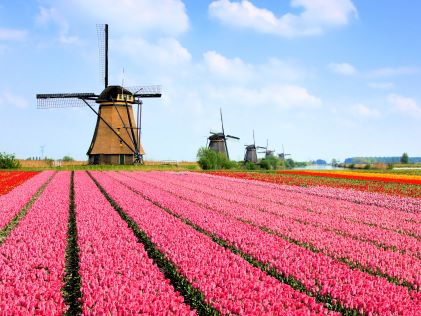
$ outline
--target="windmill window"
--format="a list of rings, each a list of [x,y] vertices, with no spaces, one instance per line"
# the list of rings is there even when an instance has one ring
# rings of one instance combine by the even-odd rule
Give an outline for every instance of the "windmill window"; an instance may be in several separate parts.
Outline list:
[[[117,128],[117,133],[120,134],[120,128]],[[120,142],[121,142],[121,141],[120,140]]]
[[[120,146],[123,146],[123,143],[121,139],[120,142]]]

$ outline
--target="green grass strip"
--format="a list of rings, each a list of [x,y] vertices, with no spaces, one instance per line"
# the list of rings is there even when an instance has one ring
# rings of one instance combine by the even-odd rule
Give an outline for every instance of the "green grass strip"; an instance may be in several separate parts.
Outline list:
[[[146,233],[141,230],[133,219],[124,212],[121,208],[90,173],[87,172],[98,188],[113,207],[133,231],[139,242],[143,244],[148,255],[158,267],[167,279],[169,279],[171,284],[184,298],[185,303],[187,304],[197,311],[198,315],[220,315],[220,312],[207,303],[206,302],[203,293],[192,285],[182,274],[178,272],[178,267],[166,257],[167,256],[155,246]]]
[[[18,224],[21,219],[26,215],[28,211],[34,203],[39,197],[45,189],[55,175],[57,173],[54,173],[36,192],[33,196],[18,213],[9,223],[0,230],[0,245],[4,244],[3,243],[12,231]]]
[[[279,281],[290,286],[295,290],[299,291],[307,295],[315,298],[316,302],[321,303],[329,310],[340,312],[342,315],[353,316],[361,315],[357,309],[350,309],[334,302],[334,301],[329,295],[321,295],[318,293],[313,293],[305,288],[304,284],[290,275],[286,275],[277,271],[276,268],[272,267],[270,264],[264,263],[256,259],[252,256],[244,252],[223,239],[195,224],[188,219],[177,214],[166,208],[159,203],[149,198],[133,188],[121,182],[119,182],[132,191],[151,203],[160,208],[169,214],[177,218],[197,231],[211,238],[214,242],[235,254],[240,256],[253,266],[261,270],[270,276],[273,277]]]
[[[69,307],[65,315],[80,315],[82,312],[82,308],[80,300],[82,296],[81,287],[81,278],[79,274],[79,249],[77,241],[78,236],[76,220],[74,190],[74,173],[72,170],[71,174],[69,200],[69,214],[67,236],[67,245],[65,255],[65,274],[63,279],[64,285],[61,290],[65,304]]]

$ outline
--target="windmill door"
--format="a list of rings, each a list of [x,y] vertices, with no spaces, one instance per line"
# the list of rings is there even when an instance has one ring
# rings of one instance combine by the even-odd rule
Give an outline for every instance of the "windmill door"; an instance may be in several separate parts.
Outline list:
[[[120,165],[124,165],[125,163],[125,155],[123,154],[121,154],[120,153],[119,158]]]

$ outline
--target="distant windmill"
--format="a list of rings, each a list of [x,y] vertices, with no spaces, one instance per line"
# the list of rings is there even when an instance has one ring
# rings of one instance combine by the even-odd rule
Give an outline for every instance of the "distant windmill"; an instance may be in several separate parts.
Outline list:
[[[268,138],[267,141],[266,147],[259,147],[257,148],[264,149],[264,151],[260,152],[257,153],[264,153],[266,159],[270,157],[274,157],[274,154],[275,150],[271,150],[267,148],[269,148],[268,142]]]
[[[43,109],[88,106],[97,116],[97,121],[91,144],[87,152],[90,164],[124,164],[143,163],[143,158],[144,152],[140,137],[142,101],[143,98],[154,98],[161,97],[161,86],[149,86],[125,87],[117,85],[108,85],[108,25],[97,25],[97,31],[99,43],[101,68],[101,75],[103,76],[105,88],[99,95],[94,93],[73,93],[51,94],[37,94],[37,108]],[[136,123],[133,112],[133,105],[137,105],[137,123]],[[94,109],[95,104],[99,104],[98,111]]]
[[[225,154],[229,160],[229,154],[227,144],[227,138],[239,140],[240,138],[235,136],[229,135],[225,135],[223,120],[222,111],[220,108],[220,113],[222,132],[218,133],[210,132],[211,134],[212,135],[208,137],[207,143],[207,147],[217,152]]]
[[[244,162],[249,162],[256,163],[258,162],[257,155],[257,149],[263,148],[265,147],[256,146],[255,142],[255,138],[254,131],[253,129],[253,144],[248,145],[244,145],[246,146],[245,149]]]
[[[286,157],[287,156],[291,155],[292,154],[285,153],[284,147],[282,144],[282,153],[278,154],[279,158],[284,161],[285,161]]]

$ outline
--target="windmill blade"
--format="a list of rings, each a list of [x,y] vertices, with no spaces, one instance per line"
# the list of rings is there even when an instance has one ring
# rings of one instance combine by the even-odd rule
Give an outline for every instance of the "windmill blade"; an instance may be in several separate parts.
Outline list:
[[[161,97],[162,95],[162,89],[161,85],[150,85],[146,86],[140,86],[124,87],[124,88],[132,93],[135,97],[142,98],[154,98]]]
[[[220,107],[220,113],[221,123],[222,129],[222,133],[225,137],[224,127],[223,122],[222,110]]]
[[[240,138],[235,136],[229,135],[227,135],[224,137],[238,140],[240,140]]]
[[[100,76],[101,80],[105,87],[105,89],[108,85],[108,24],[97,24],[98,50],[99,48],[99,64]]]
[[[36,94],[37,102],[37,108],[40,109],[63,108],[76,107],[82,107],[86,106],[86,103],[82,101],[84,100],[92,106],[97,105],[95,101],[97,97],[94,93],[70,93],[66,94]]]

